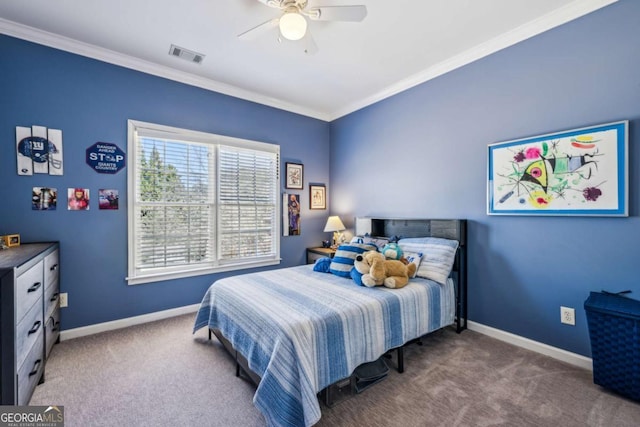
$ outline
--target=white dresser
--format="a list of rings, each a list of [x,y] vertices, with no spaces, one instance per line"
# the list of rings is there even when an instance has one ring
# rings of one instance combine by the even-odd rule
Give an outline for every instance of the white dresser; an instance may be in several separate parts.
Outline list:
[[[6,249],[0,251],[0,351],[1,355],[0,374],[0,405],[27,405],[37,384],[44,381],[45,364],[51,348],[59,336],[59,243],[29,243]]]

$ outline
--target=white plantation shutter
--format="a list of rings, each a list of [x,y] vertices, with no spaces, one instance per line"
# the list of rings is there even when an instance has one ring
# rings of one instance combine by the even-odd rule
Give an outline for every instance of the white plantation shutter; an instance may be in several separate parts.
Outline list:
[[[215,258],[210,246],[215,216],[213,185],[209,164],[215,156],[214,146],[140,136],[138,140],[137,154],[139,171],[136,184],[136,208],[137,238],[135,242],[138,269],[146,269],[210,263]]]
[[[277,203],[279,186],[279,147],[276,145],[184,130],[129,120],[129,283],[133,284],[188,276],[232,269],[271,265],[279,262],[279,207]]]
[[[279,236],[272,233],[276,225],[278,217],[276,200],[278,195],[272,189],[276,188],[277,170],[277,158],[275,154],[220,145],[219,154],[219,196],[218,201],[219,227],[218,252],[221,260],[234,260],[251,258],[274,257],[276,249],[276,240]]]

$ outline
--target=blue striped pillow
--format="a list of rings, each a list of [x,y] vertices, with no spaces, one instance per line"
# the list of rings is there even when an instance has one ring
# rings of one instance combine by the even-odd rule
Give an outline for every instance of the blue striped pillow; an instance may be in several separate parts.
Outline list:
[[[350,272],[354,264],[354,261],[357,255],[372,250],[377,250],[376,245],[366,244],[350,243],[340,245],[336,251],[329,267],[329,272],[335,275],[347,278],[350,278]]]

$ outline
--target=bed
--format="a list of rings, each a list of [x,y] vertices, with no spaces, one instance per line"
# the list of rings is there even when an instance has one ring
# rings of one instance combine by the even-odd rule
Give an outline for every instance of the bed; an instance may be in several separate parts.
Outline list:
[[[332,384],[349,377],[360,364],[376,360],[392,350],[396,352],[398,370],[403,371],[403,346],[431,332],[454,324],[458,333],[466,328],[466,220],[426,220],[366,219],[356,222],[356,233],[368,236],[398,236],[400,244],[410,252],[424,247],[425,242],[455,242],[450,269],[434,278],[415,277],[402,289],[357,286],[352,279],[336,273],[320,271],[313,264],[227,277],[217,281],[206,291],[196,317],[193,332],[205,327],[212,331],[237,360],[237,375],[241,366],[257,384],[253,403],[263,414],[269,426],[311,426],[319,421],[321,414],[318,393]],[[358,242],[340,247],[331,263],[339,267],[340,249],[351,250]],[[434,256],[428,255],[428,259],[433,263]]]

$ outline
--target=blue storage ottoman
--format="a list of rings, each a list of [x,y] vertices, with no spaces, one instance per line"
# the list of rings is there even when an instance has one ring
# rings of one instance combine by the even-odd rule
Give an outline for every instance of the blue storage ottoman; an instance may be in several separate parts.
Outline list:
[[[620,295],[604,292],[592,292],[583,305],[586,311],[592,354],[594,383],[621,394],[635,400],[640,400],[640,302]]]

